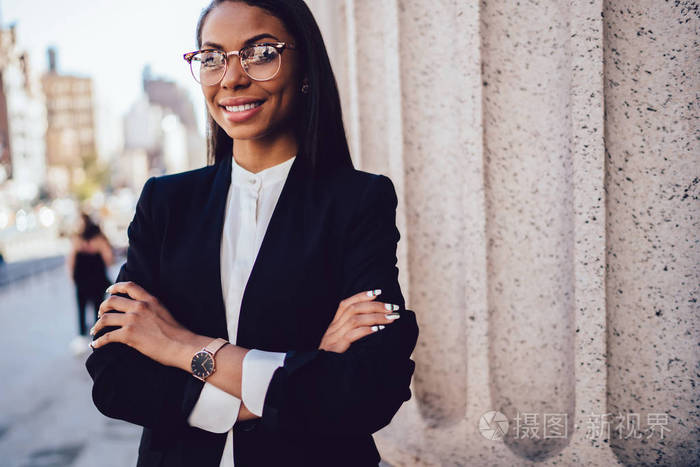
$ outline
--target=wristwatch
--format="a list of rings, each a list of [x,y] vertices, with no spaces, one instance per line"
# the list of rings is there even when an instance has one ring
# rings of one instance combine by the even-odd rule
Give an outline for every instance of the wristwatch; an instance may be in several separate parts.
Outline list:
[[[203,381],[204,381],[215,372],[216,369],[214,357],[217,351],[229,342],[222,338],[218,338],[213,341],[194,355],[191,361],[191,369],[194,376]]]

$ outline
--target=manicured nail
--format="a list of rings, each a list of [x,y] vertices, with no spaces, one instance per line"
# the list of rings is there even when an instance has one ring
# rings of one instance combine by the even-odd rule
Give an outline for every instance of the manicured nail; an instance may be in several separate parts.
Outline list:
[[[389,313],[384,316],[388,319],[393,320],[400,318],[400,314],[398,313]]]
[[[378,331],[379,329],[377,325],[373,325],[372,327],[371,325],[371,330],[374,332]]]
[[[395,311],[399,310],[399,306],[398,305],[390,304],[386,303],[384,306],[387,311]]]
[[[378,328],[381,330],[385,328],[385,326],[383,325],[378,325]]]
[[[381,294],[381,289],[374,289],[376,290],[371,290],[366,292],[366,295],[369,297],[377,296]]]
[[[113,287],[113,285],[112,285],[108,287],[107,288],[105,292],[106,293],[111,293],[111,291]]]
[[[91,336],[94,336],[95,332],[94,328],[95,327],[91,328],[90,333]]]

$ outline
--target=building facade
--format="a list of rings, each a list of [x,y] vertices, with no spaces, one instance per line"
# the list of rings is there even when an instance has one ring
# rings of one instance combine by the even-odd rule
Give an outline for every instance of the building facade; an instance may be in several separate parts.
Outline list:
[[[46,156],[45,137],[47,126],[47,120],[44,99],[40,85],[32,73],[28,55],[20,49],[16,41],[16,28],[13,26],[0,29],[0,183],[6,182],[10,183],[12,196],[24,201],[30,201],[37,198],[46,181]]]
[[[75,184],[82,182],[84,161],[97,156],[92,78],[60,74],[57,70],[56,61],[56,52],[49,48],[49,70],[42,78],[42,85],[46,100],[48,128],[46,134],[46,143],[49,183],[54,192],[64,194]]]
[[[150,69],[146,67],[143,73],[143,86],[144,92],[133,104],[124,118],[124,152],[115,173],[115,186],[130,186],[136,190],[140,188],[145,180],[144,176],[181,172],[206,165],[205,143],[197,128],[194,108],[187,92],[173,82],[151,76]]]

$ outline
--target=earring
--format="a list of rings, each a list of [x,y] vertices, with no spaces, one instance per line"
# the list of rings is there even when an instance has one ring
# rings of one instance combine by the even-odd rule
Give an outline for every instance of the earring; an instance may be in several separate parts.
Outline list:
[[[302,93],[304,94],[308,94],[310,90],[310,86],[308,81],[309,80],[305,78],[302,85],[301,90]]]

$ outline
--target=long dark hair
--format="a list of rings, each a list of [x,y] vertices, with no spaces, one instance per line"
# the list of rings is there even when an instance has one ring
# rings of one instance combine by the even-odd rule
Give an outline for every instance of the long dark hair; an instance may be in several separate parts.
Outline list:
[[[81,212],[80,216],[82,220],[82,225],[80,229],[77,233],[78,237],[82,238],[82,239],[87,241],[102,234],[101,230],[98,224],[94,222],[90,216],[86,212]]]
[[[353,167],[342,120],[342,111],[336,82],[319,28],[311,12],[303,0],[214,0],[203,10],[197,25],[196,37],[197,47],[201,48],[203,26],[210,12],[219,5],[228,1],[236,1],[264,9],[279,19],[294,38],[302,69],[310,84],[310,92],[300,99],[300,117],[295,119],[295,130],[299,146],[298,158],[303,158],[317,174],[343,166]],[[232,157],[233,141],[219,125],[208,114],[207,135],[208,164],[220,163],[225,158]]]

